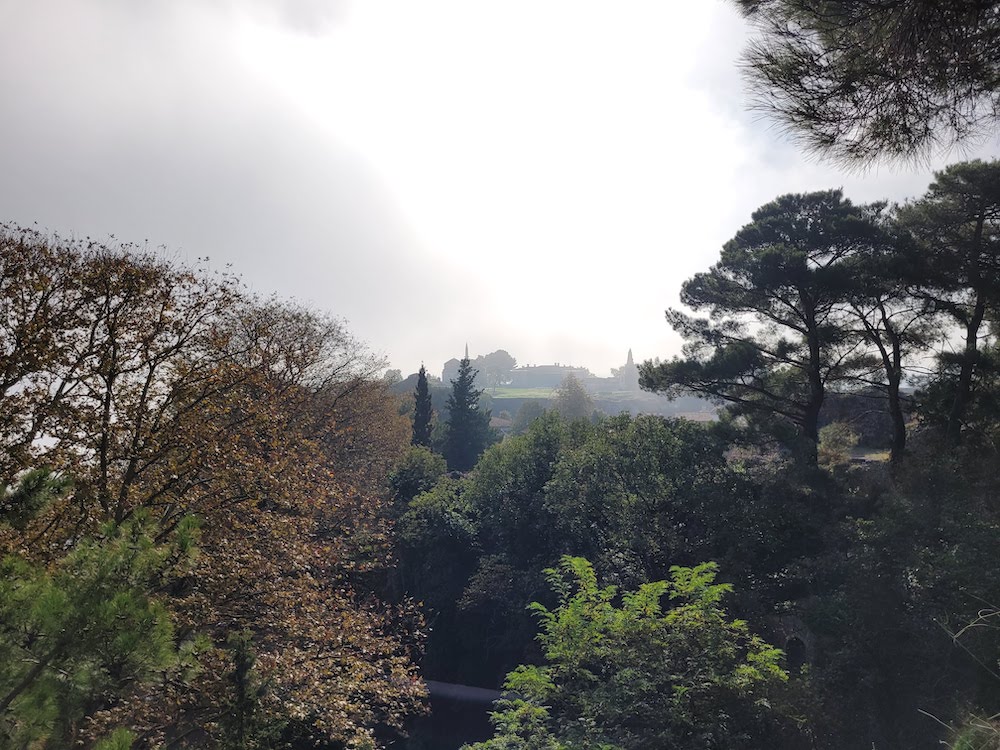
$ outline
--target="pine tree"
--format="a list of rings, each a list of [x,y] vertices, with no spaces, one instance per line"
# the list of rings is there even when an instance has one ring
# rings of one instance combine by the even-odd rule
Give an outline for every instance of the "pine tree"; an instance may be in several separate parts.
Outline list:
[[[17,552],[0,557],[0,702],[0,747],[77,747],[82,720],[93,707],[128,694],[139,683],[161,679],[168,668],[181,667],[184,656],[177,650],[173,626],[165,606],[149,594],[178,575],[186,575],[186,563],[192,552],[197,527],[192,516],[182,521],[174,533],[160,544],[148,511],[138,511],[122,524],[105,523],[97,536],[78,539],[65,555],[47,567]],[[70,492],[73,483],[65,476],[38,469],[27,472],[15,486],[0,485],[0,524],[19,529],[51,503]],[[120,731],[99,746],[110,750],[123,747],[129,735]]]
[[[443,451],[449,468],[454,471],[466,471],[472,468],[486,447],[494,441],[494,435],[489,426],[490,413],[479,409],[479,399],[483,391],[474,387],[477,370],[472,368],[466,351],[466,356],[461,360],[457,379],[452,380],[452,393],[447,401],[449,416]]]
[[[904,227],[917,240],[920,254],[918,295],[934,310],[943,313],[943,318],[953,323],[959,338],[958,351],[940,357],[945,371],[944,382],[952,394],[945,427],[947,437],[956,444],[960,441],[969,408],[974,399],[975,383],[985,366],[981,350],[985,332],[989,330],[989,312],[1000,300],[1000,161],[984,162],[978,160],[950,165],[936,176],[924,197],[900,210],[900,218]]]
[[[425,368],[422,363],[419,372],[415,392],[415,407],[412,438],[412,445],[429,446],[432,427],[432,418],[433,412],[431,398],[429,391]]]

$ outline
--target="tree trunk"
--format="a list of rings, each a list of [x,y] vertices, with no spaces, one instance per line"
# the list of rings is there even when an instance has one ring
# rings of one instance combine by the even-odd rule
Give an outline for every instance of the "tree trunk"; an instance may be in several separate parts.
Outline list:
[[[962,424],[971,394],[973,374],[978,360],[978,333],[985,314],[985,295],[976,283],[969,284],[976,292],[976,303],[971,318],[967,321],[965,344],[959,378],[952,407],[947,421],[946,432],[948,440],[954,445],[958,445],[961,439]],[[986,217],[981,213],[978,217],[973,240],[973,254],[978,255]],[[975,267],[971,274],[974,281],[981,281],[980,275]]]
[[[972,316],[967,324],[965,344],[960,372],[953,403],[950,411],[946,428],[946,434],[950,442],[954,445],[960,444],[961,436],[961,431],[964,418],[971,397],[973,376],[978,360],[978,335],[985,313],[985,302],[984,295],[979,294]]]
[[[810,329],[808,340],[810,358],[808,375],[809,379],[809,397],[804,409],[803,420],[801,425],[804,436],[807,441],[807,462],[813,466],[818,465],[819,418],[825,396],[825,391],[821,368],[821,349],[818,334],[813,316],[810,311],[809,319]]]
[[[891,447],[891,463],[898,464],[901,460],[906,446],[906,427],[900,394],[900,387],[902,375],[902,344],[901,337],[891,324],[883,309],[883,317],[884,325],[892,347],[891,359],[886,364],[888,406],[893,428]]]
[[[820,409],[822,404],[822,397],[818,402],[810,401],[805,410],[801,426],[803,434],[806,440],[805,451],[806,449],[806,460],[809,465],[814,466],[818,464],[818,444],[819,440],[818,431],[818,426]]]
[[[899,390],[901,379],[897,376],[889,380],[887,392],[888,398],[888,407],[892,422],[891,461],[895,464],[901,460],[905,449],[906,441],[906,427]]]

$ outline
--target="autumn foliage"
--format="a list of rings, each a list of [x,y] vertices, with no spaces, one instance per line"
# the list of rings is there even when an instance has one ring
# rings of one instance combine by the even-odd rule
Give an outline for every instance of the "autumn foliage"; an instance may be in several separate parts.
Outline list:
[[[299,732],[356,747],[373,746],[377,726],[400,726],[405,716],[419,708],[424,692],[412,662],[421,638],[419,619],[409,606],[382,604],[358,583],[388,560],[382,481],[410,441],[410,428],[389,392],[373,376],[380,365],[338,320],[294,304],[254,298],[231,274],[184,267],[141,249],[46,237],[30,229],[0,227],[0,480],[11,486],[27,471],[43,466],[72,481],[72,487],[15,524],[0,522],[0,555],[43,570],[55,570],[82,539],[99,546],[112,531],[141,518],[153,544],[166,544],[194,518],[199,532],[191,562],[153,577],[147,595],[169,614],[174,649],[189,647],[191,659],[170,661],[148,678],[86,696],[80,721],[69,727],[38,730],[64,733],[57,742],[91,744],[122,725],[133,731],[137,747],[167,741],[179,746],[220,742],[234,709],[232,634],[247,633],[253,651],[259,720],[296,725]]]

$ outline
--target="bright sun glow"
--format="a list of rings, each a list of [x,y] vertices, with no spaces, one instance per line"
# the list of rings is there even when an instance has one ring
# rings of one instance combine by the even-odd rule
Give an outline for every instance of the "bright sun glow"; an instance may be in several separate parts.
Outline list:
[[[734,128],[713,111],[710,98],[694,90],[693,71],[719,9],[711,6],[680,15],[662,3],[634,4],[610,14],[606,5],[594,3],[529,4],[520,10],[462,2],[427,4],[366,2],[353,5],[345,22],[319,37],[244,21],[236,38],[240,59],[253,75],[333,140],[361,154],[381,175],[429,256],[476,279],[503,310],[506,324],[519,329],[578,327],[624,351],[630,339],[599,299],[615,299],[618,305],[640,297],[652,317],[633,326],[664,328],[660,313],[679,249],[691,253],[697,229],[677,220],[693,213],[706,194],[723,197],[715,175],[702,169],[704,155],[690,145],[712,139],[715,159],[739,163]]]
[[[707,268],[754,209],[780,194],[842,186],[853,200],[902,199],[925,190],[931,169],[848,176],[812,162],[747,110],[737,64],[748,33],[730,3],[436,0],[182,0],[138,6],[127,2],[36,0],[0,10],[0,88],[6,95],[0,162],[5,165],[4,218],[61,231],[161,243],[185,257],[232,263],[254,289],[302,299],[349,318],[352,329],[407,373],[424,361],[435,372],[468,341],[473,355],[505,347],[523,363],[573,362],[605,375],[632,347],[638,360],[675,354],[679,343],[662,318],[684,279]]]

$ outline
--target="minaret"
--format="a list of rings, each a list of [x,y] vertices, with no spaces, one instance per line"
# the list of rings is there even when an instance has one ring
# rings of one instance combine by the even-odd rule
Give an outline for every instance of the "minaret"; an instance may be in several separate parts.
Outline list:
[[[637,366],[634,362],[631,347],[628,352],[626,365],[622,368],[622,385],[624,390],[631,391],[639,391],[639,375]]]

